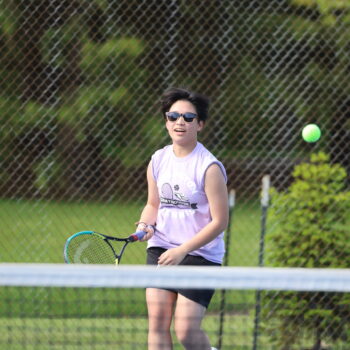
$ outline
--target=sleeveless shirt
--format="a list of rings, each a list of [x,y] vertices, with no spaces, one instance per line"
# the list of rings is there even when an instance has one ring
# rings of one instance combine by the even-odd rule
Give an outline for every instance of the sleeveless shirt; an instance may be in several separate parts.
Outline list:
[[[172,145],[169,145],[155,152],[151,158],[153,177],[156,182],[160,199],[160,203],[157,216],[156,229],[153,237],[148,242],[148,247],[161,247],[167,249],[174,248],[180,245],[194,236],[205,226],[211,221],[210,209],[207,197],[204,190],[206,169],[214,163],[218,165],[222,171],[226,182],[227,180],[226,172],[222,163],[215,158],[201,143],[197,142],[197,145],[191,153],[185,157],[180,158],[175,156]],[[221,263],[225,252],[225,247],[223,237],[224,233],[222,232],[213,240],[202,247],[189,253],[191,255],[201,256],[210,261],[217,263]]]

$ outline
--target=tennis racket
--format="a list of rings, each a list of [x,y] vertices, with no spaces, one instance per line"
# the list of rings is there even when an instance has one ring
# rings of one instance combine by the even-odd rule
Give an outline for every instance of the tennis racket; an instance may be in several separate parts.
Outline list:
[[[64,248],[64,259],[67,264],[119,264],[123,255],[124,251],[128,244],[142,239],[147,232],[142,231],[136,232],[128,237],[126,238],[120,238],[109,236],[93,231],[83,231],[76,233],[67,239]],[[124,242],[118,254],[113,246],[112,242]]]

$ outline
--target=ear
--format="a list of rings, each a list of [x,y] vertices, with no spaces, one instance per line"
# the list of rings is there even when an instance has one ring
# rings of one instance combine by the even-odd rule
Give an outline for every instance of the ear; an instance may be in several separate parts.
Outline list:
[[[204,128],[204,121],[200,120],[199,119],[197,129],[198,133],[200,131]]]

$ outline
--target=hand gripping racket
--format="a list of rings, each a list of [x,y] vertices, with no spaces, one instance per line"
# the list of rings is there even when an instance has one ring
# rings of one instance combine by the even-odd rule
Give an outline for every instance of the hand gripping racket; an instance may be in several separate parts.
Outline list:
[[[142,231],[136,232],[128,237],[126,238],[120,238],[109,236],[93,231],[83,231],[76,233],[67,239],[64,248],[64,259],[67,264],[119,264],[125,249],[128,244],[142,239],[147,232]],[[124,242],[120,250],[119,254],[117,254],[115,249],[112,244],[113,241]]]

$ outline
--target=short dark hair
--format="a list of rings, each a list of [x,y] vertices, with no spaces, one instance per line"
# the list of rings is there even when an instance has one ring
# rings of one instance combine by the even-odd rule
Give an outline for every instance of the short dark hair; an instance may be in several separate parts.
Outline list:
[[[193,104],[196,110],[198,116],[198,120],[204,121],[208,118],[208,114],[210,102],[209,98],[205,96],[195,92],[189,90],[184,88],[180,88],[172,87],[164,92],[161,99],[161,105],[162,113],[165,119],[165,113],[170,110],[171,106],[176,102],[180,100],[184,100],[188,101]]]

